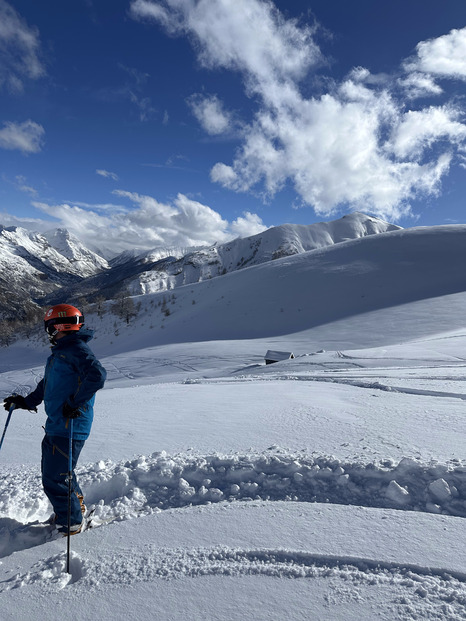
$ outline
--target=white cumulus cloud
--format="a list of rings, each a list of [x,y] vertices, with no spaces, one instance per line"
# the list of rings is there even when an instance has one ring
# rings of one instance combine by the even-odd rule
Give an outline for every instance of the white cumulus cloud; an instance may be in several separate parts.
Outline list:
[[[394,129],[391,138],[392,147],[397,157],[402,158],[420,158],[437,140],[445,139],[452,145],[456,144],[460,145],[466,142],[466,126],[458,120],[459,114],[457,110],[447,107],[431,107],[418,111],[409,111],[403,115]]]
[[[234,220],[231,225],[231,230],[234,235],[241,238],[261,233],[268,228],[264,224],[261,218],[256,214],[246,211],[243,215]]]
[[[434,39],[420,42],[416,48],[417,56],[406,64],[409,70],[417,70],[440,77],[451,78],[466,80],[466,28],[454,29],[449,33]]]
[[[313,38],[313,29],[294,20],[286,19],[269,0],[223,0],[213,3],[209,0],[134,0],[130,7],[134,18],[159,24],[171,34],[189,37],[197,53],[200,64],[206,68],[234,70],[242,75],[246,92],[256,106],[253,121],[242,127],[242,142],[230,161],[216,163],[211,170],[211,180],[237,192],[250,192],[270,198],[290,182],[305,205],[311,205],[319,215],[328,216],[343,206],[370,211],[383,218],[395,220],[411,212],[410,201],[426,194],[436,195],[456,153],[457,161],[466,145],[465,130],[459,109],[452,105],[421,109],[411,113],[399,95],[400,84],[411,98],[423,95],[439,95],[442,91],[431,76],[466,77],[465,30],[452,31],[447,36],[418,44],[416,58],[405,63],[403,80],[396,82],[386,76],[373,76],[363,67],[355,68],[340,85],[329,80],[328,91],[311,96],[303,93],[302,81],[310,70],[324,63],[321,53]],[[213,129],[206,124],[206,105],[197,112],[206,131]]]
[[[190,97],[188,101],[193,113],[203,128],[208,134],[213,135],[223,134],[231,130],[233,126],[233,122],[231,114],[225,110],[223,104],[216,95],[205,96],[197,94]]]

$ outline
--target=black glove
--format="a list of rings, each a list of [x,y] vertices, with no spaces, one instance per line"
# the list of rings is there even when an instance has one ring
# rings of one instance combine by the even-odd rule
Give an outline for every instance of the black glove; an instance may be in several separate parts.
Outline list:
[[[13,395],[8,397],[4,398],[4,402],[3,402],[5,410],[10,410],[11,406],[14,405],[15,409],[23,409],[27,410],[29,409],[27,405],[23,396],[19,395]]]
[[[73,419],[77,418],[81,416],[81,411],[77,408],[70,406],[66,401],[63,406],[62,413],[65,419]]]

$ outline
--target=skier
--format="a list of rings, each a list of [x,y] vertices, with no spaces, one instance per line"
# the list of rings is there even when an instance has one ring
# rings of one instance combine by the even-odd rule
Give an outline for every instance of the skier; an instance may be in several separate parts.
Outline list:
[[[48,310],[44,319],[45,328],[51,345],[51,354],[47,360],[43,379],[39,383],[34,391],[25,397],[15,394],[4,399],[4,406],[8,411],[12,405],[16,408],[37,411],[36,406],[43,401],[47,417],[43,442],[41,466],[43,488],[55,511],[52,520],[61,533],[68,535],[68,483],[69,421],[73,418],[72,465],[72,483],[70,527],[69,535],[80,533],[84,523],[84,516],[86,509],[82,492],[74,472],[79,455],[90,432],[93,419],[93,408],[96,391],[103,387],[106,377],[106,372],[86,343],[93,338],[93,331],[83,327],[84,317],[78,309],[68,304],[58,304]]]

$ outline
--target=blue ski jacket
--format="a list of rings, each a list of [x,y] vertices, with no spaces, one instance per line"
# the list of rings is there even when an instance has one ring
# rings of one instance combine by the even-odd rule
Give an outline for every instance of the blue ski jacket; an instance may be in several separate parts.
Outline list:
[[[46,434],[69,437],[68,420],[63,417],[63,406],[66,402],[74,409],[80,409],[81,415],[73,422],[73,437],[78,440],[85,440],[89,436],[93,419],[93,408],[96,391],[103,387],[106,377],[106,372],[87,344],[93,338],[93,331],[82,327],[79,331],[71,332],[59,340],[56,345],[52,347],[52,352],[47,361],[43,378],[32,393],[25,397],[26,404],[29,409],[35,409],[43,400],[47,417],[45,428]]]

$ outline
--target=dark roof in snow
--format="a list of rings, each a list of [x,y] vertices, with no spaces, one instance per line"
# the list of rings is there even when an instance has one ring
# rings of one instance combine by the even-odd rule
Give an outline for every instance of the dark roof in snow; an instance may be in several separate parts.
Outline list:
[[[270,360],[277,361],[286,360],[291,358],[295,358],[292,352],[286,352],[280,351],[268,350],[265,356],[265,360]]]

